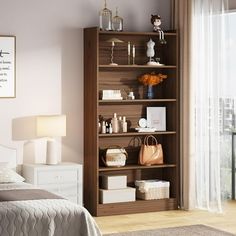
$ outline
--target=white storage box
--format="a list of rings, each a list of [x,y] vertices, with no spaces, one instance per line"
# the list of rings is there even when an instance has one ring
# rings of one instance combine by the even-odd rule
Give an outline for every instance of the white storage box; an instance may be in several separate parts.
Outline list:
[[[135,181],[136,191],[137,189],[136,194],[137,198],[145,200],[149,200],[160,199],[169,198],[169,192],[170,182],[161,180],[153,179],[155,180],[142,180],[138,181],[138,180]]]
[[[100,189],[99,191],[100,199],[100,203],[104,204],[105,203],[113,203],[124,202],[128,202],[135,201],[136,197],[135,194],[136,190],[135,188],[127,187],[129,188],[119,189],[110,190]]]
[[[102,178],[101,188],[104,189],[118,189],[127,188],[127,176],[125,175],[115,176],[111,176],[103,175]]]

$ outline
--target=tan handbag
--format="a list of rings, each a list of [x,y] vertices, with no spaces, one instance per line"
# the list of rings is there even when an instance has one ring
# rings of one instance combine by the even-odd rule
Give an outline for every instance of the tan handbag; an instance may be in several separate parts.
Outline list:
[[[145,137],[144,142],[141,146],[139,154],[139,163],[142,165],[148,165],[163,164],[163,154],[162,145],[160,144],[158,144],[157,140],[153,135],[149,135]],[[149,145],[150,138],[152,141],[152,145]]]

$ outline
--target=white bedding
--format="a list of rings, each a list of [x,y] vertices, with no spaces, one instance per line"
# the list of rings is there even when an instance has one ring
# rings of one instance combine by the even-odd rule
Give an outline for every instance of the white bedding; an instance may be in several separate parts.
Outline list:
[[[101,234],[94,220],[86,209],[76,204],[64,199],[47,199],[45,200],[34,200],[14,201],[0,202],[0,235],[3,236],[72,236],[100,236]],[[15,189],[23,189],[32,188],[34,186],[23,183],[14,183],[10,184],[0,184],[0,191]]]

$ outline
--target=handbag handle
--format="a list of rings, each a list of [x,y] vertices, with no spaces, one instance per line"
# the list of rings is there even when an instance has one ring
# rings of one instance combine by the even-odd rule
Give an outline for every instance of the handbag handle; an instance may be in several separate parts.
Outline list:
[[[150,138],[152,138],[152,142],[154,140],[155,141],[155,145],[157,145],[158,143],[157,139],[153,135],[147,135],[144,140],[144,145],[148,145],[150,143],[148,142]],[[153,142],[152,143],[153,143]]]
[[[128,146],[129,147],[140,147],[142,143],[142,142],[141,138],[136,136],[137,137],[132,137],[134,138],[130,139]],[[137,146],[136,144],[135,140],[136,141],[137,139]]]

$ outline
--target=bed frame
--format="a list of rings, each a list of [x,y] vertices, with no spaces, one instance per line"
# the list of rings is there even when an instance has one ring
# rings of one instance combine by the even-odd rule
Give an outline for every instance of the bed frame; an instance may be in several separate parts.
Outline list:
[[[9,163],[9,167],[15,169],[16,169],[17,163],[17,150],[13,148],[8,147],[3,145],[0,145],[0,162],[7,162]]]

